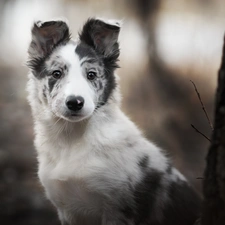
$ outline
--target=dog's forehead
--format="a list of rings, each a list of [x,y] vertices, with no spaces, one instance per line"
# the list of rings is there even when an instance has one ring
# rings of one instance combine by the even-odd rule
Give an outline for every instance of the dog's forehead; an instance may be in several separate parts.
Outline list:
[[[73,65],[77,63],[81,65],[82,65],[84,61],[96,62],[98,61],[98,57],[94,50],[90,47],[82,43],[76,42],[69,42],[68,44],[61,46],[54,51],[48,61],[48,64],[52,66],[53,65],[58,63],[59,64],[71,64]]]

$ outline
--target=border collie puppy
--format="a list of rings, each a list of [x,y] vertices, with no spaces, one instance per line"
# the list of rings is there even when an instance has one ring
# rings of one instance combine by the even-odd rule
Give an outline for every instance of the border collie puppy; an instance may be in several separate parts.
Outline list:
[[[29,55],[28,64],[30,71],[28,85],[28,99],[31,106],[34,119],[35,131],[35,144],[37,151],[39,168],[38,173],[41,182],[45,189],[46,195],[56,208],[62,225],[192,225],[199,216],[200,200],[183,175],[171,165],[170,161],[159,148],[145,138],[140,131],[120,109],[120,96],[117,76],[113,73],[118,66],[119,49],[118,38],[120,27],[120,23],[91,18],[85,23],[77,41],[71,39],[69,29],[66,23],[62,21],[39,22],[34,24],[32,30],[32,39],[28,51]]]

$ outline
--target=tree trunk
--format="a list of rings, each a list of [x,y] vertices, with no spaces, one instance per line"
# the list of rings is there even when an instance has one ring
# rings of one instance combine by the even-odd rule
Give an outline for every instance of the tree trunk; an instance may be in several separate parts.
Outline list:
[[[214,128],[211,144],[206,160],[207,164],[205,171],[204,179],[203,184],[203,190],[204,198],[201,225],[225,225],[225,38],[224,40],[223,53],[221,66],[219,72],[218,81],[218,85],[216,93]]]

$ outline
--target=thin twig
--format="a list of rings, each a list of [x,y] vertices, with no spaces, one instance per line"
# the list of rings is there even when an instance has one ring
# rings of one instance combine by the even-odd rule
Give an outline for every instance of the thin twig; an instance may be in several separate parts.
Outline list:
[[[191,126],[196,132],[200,134],[204,137],[209,141],[211,142],[211,140],[205,135],[201,132],[192,124],[191,125]]]
[[[195,84],[191,79],[190,81],[193,85],[194,87],[200,102],[202,107],[202,109],[204,112],[210,126],[212,131],[214,130],[212,123],[208,115],[206,110],[205,109],[204,105],[201,98],[200,93],[199,93]]]

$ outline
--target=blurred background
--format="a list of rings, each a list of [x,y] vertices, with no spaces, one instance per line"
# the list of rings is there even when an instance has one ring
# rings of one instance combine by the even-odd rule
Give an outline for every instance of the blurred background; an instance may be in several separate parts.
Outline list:
[[[36,154],[33,145],[33,126],[31,114],[26,98],[26,85],[28,69],[24,66],[26,61],[26,53],[30,39],[30,31],[32,24],[35,20],[44,20],[66,18],[69,22],[73,36],[76,37],[86,19],[93,16],[123,20],[123,26],[120,37],[121,50],[120,67],[117,71],[121,79],[121,88],[123,96],[123,109],[145,134],[150,139],[165,150],[172,159],[177,168],[185,174],[201,196],[201,186],[204,168],[204,161],[209,145],[209,141],[193,130],[191,123],[209,138],[211,134],[211,129],[202,110],[191,80],[196,84],[210,118],[213,120],[213,105],[218,69],[220,64],[223,38],[225,27],[225,5],[224,0],[125,0],[116,1],[108,0],[0,0],[0,224],[9,225],[55,225],[59,224],[55,210],[45,198],[43,190],[37,178],[37,167]]]

